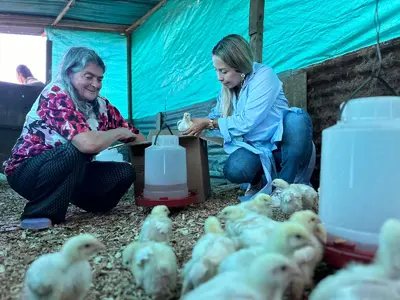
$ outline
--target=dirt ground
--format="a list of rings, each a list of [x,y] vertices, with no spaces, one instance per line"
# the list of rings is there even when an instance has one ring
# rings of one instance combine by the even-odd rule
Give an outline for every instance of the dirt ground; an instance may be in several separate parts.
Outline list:
[[[0,299],[18,299],[23,282],[25,272],[31,262],[41,254],[51,252],[58,251],[67,238],[80,233],[90,233],[95,235],[106,245],[106,249],[91,260],[94,276],[93,285],[86,299],[116,300],[129,299],[150,299],[141,289],[136,288],[131,273],[122,266],[121,254],[124,247],[137,237],[142,224],[150,209],[136,206],[133,201],[132,190],[127,193],[117,207],[109,213],[100,215],[85,212],[73,206],[69,208],[67,219],[65,223],[51,229],[37,232],[23,231],[18,228],[20,214],[24,206],[25,200],[13,191],[6,182],[0,182],[0,280],[1,284]],[[205,202],[181,209],[176,208],[171,210],[171,218],[174,222],[173,238],[172,243],[180,268],[190,257],[193,246],[203,232],[203,221],[210,215],[215,215],[224,207],[238,202],[237,197],[241,193],[237,186],[224,185],[219,187],[214,187],[211,197]],[[334,270],[322,263],[316,272],[315,278],[316,282]],[[276,211],[274,215],[274,219],[282,220],[288,217]]]

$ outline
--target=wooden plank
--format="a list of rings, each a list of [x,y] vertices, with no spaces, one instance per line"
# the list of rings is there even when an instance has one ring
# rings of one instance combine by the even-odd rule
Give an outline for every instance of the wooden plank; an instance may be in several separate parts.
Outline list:
[[[130,33],[126,35],[127,39],[127,71],[128,91],[128,120],[131,124],[133,120],[133,113],[132,108],[133,110],[132,91],[132,46],[132,36]]]
[[[156,130],[161,130],[162,123],[163,119],[163,114],[160,112],[156,114]]]
[[[16,31],[20,28],[32,27],[33,28],[39,28],[43,29],[51,25],[54,20],[55,19],[51,17],[26,15],[12,14],[0,14],[0,28],[10,28],[10,31]],[[52,27],[59,29],[74,30],[92,31],[103,32],[124,33],[125,31],[126,25],[117,24],[113,24],[94,22],[88,22],[63,19],[57,25]]]
[[[250,0],[249,28],[250,44],[254,54],[255,61],[262,62],[263,35],[264,23],[264,12],[265,0]]]
[[[70,0],[63,10],[61,12],[57,17],[55,21],[50,25],[52,26],[56,26],[62,18],[67,12],[73,4],[74,4],[75,0]]]
[[[145,22],[146,22],[149,17],[153,14],[165,4],[167,0],[162,0],[148,12],[142,17],[130,26],[124,30],[127,33],[131,32],[135,30]]]
[[[46,83],[49,83],[52,79],[52,41],[50,40],[46,40]]]
[[[308,105],[307,99],[308,95],[307,94],[307,72],[304,71],[300,72],[290,72],[286,71],[278,74],[278,76],[282,82],[284,91],[290,107],[296,107],[301,108],[307,111],[307,103]]]

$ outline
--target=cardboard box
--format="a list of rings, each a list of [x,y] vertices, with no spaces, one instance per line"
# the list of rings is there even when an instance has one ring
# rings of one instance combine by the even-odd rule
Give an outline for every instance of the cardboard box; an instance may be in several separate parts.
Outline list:
[[[172,131],[173,134],[179,136],[179,144],[186,149],[187,172],[188,176],[187,181],[189,190],[196,193],[196,202],[200,202],[204,201],[209,197],[211,190],[211,186],[209,173],[208,154],[207,142],[210,141],[222,145],[224,141],[220,138],[210,137],[205,137],[185,136],[181,135],[179,131]],[[135,169],[136,173],[136,180],[134,184],[135,196],[136,197],[141,195],[144,189],[144,175],[145,149],[151,145],[152,137],[158,133],[158,130],[151,130],[147,138],[147,141],[139,143],[131,143],[130,148],[131,162]],[[159,135],[170,135],[169,130],[163,130]]]

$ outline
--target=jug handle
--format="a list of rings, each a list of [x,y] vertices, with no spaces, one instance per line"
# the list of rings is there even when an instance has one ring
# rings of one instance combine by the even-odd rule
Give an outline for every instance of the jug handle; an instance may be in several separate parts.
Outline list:
[[[161,120],[162,126],[161,126],[159,131],[156,136],[154,142],[154,144],[155,146],[159,135],[164,128],[165,128],[166,126],[169,131],[171,135],[173,135],[172,131],[168,124],[164,121],[164,118],[161,118]]]

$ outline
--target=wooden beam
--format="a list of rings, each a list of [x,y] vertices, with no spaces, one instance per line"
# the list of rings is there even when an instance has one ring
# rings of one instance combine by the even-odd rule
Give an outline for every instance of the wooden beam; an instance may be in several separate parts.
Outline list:
[[[46,43],[46,84],[48,84],[52,79],[52,42],[51,40],[47,40]]]
[[[131,124],[133,121],[133,113],[132,108],[133,110],[132,95],[132,46],[132,37],[131,33],[129,33],[125,36],[127,36],[127,71],[128,91],[128,120]]]
[[[145,22],[146,22],[149,17],[153,14],[165,4],[167,0],[162,0],[148,12],[142,17],[130,26],[124,30],[127,33],[131,32],[135,30]]]
[[[9,32],[15,31],[19,28],[25,28],[29,27],[36,28],[45,28],[49,26],[54,22],[54,18],[50,17],[40,16],[27,15],[11,14],[0,14],[0,29],[5,27],[10,29]],[[113,24],[93,22],[89,22],[70,20],[62,19],[57,25],[52,27],[59,29],[91,31],[104,32],[125,33],[126,25],[117,24]]]
[[[66,6],[57,17],[55,21],[50,25],[52,26],[56,26],[62,18],[67,12],[73,4],[74,4],[75,0],[70,0]]]
[[[264,14],[265,0],[250,0],[249,28],[250,44],[254,54],[256,61],[261,63],[262,61],[263,38],[264,20]]]
[[[163,114],[160,112],[156,114],[156,130],[161,130],[162,125],[163,121]]]

